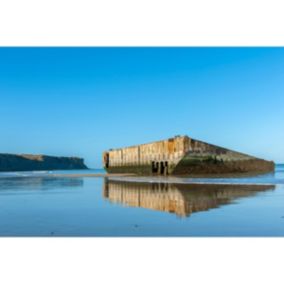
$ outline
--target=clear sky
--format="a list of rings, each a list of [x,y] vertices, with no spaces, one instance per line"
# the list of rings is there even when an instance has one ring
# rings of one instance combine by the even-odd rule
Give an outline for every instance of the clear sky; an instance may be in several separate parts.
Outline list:
[[[82,156],[90,167],[101,167],[101,153],[107,149],[148,142],[185,134],[194,138],[278,162],[284,162],[284,48],[48,48],[0,48],[0,128],[1,132],[0,153],[42,153],[51,155]]]

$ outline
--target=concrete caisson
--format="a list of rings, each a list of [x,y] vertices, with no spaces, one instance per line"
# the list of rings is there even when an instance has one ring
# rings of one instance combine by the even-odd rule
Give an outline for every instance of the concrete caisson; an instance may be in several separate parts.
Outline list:
[[[132,173],[140,175],[204,175],[209,174],[215,175],[239,173],[258,173],[274,171],[275,164],[271,161],[268,161],[217,146],[191,138],[187,136],[177,136],[175,137],[160,141],[123,148],[117,149],[112,149],[103,153],[103,162],[105,170],[109,173]]]

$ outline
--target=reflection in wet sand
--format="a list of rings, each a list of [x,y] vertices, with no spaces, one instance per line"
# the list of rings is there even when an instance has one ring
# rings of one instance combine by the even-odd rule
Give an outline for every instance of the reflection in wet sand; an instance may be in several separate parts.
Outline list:
[[[276,189],[274,185],[235,185],[199,184],[180,184],[158,183],[146,183],[134,182],[116,181],[108,179],[105,179],[103,191],[103,196],[111,202],[121,204],[132,207],[138,207],[166,212],[173,213],[181,217],[186,217],[195,212],[204,211],[224,205],[232,203],[235,199],[245,197],[253,196],[260,192]]]
[[[0,181],[0,190],[2,191],[6,190],[10,190],[14,188],[18,190],[20,189],[37,190],[51,189],[62,188],[78,187],[82,187],[84,183],[83,179],[65,178],[61,178],[39,177],[28,177],[30,178],[21,177],[17,178],[13,177],[14,178],[1,178]]]

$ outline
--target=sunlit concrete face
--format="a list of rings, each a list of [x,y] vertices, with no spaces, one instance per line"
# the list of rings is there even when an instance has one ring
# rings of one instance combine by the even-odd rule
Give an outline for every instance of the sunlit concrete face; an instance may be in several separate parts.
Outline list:
[[[144,174],[171,174],[178,161],[183,157],[186,152],[186,137],[176,137],[170,139],[136,146],[113,150],[104,153],[103,162],[104,162],[104,166],[108,172],[132,172]]]
[[[103,153],[103,160],[104,168],[110,173],[132,173],[146,175],[184,175],[215,174],[242,173],[248,173],[269,172],[274,170],[274,163],[260,159],[244,154],[213,145],[184,136],[176,136],[176,137],[161,141],[108,151]]]

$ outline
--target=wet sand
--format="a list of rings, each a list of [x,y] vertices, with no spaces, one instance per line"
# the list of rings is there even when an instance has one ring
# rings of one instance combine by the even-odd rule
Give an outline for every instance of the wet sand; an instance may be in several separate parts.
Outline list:
[[[188,184],[209,184],[232,185],[230,184],[239,185],[272,185],[274,184],[268,181],[266,182],[260,180],[258,181],[240,180],[236,180],[228,178],[224,179],[213,179],[200,178],[202,179],[189,177],[171,176],[140,176],[133,174],[124,174],[94,173],[90,174],[84,173],[80,174],[49,174],[48,177],[59,178],[102,178],[108,178],[109,180],[118,181],[138,183],[140,182],[149,183],[165,183]]]
[[[84,173],[86,174],[50,174],[49,177],[53,177],[66,178],[64,177],[71,178],[75,178],[92,177],[99,177],[97,178],[106,177],[132,177],[137,175],[131,174],[114,174],[102,173],[92,174],[88,174]]]

